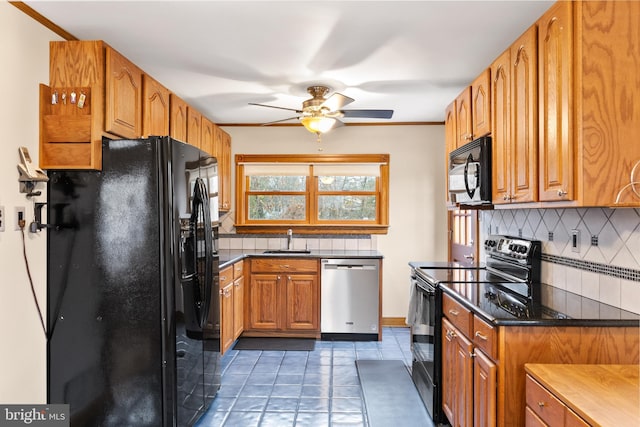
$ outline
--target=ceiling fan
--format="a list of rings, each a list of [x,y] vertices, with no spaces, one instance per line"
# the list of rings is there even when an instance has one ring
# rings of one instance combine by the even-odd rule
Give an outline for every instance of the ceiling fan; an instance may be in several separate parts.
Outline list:
[[[302,109],[295,109],[269,105],[256,103],[248,103],[251,105],[281,109],[296,112],[297,116],[262,124],[268,125],[296,119],[304,125],[306,129],[318,136],[344,124],[340,119],[343,118],[365,118],[390,119],[393,114],[393,110],[373,110],[375,109],[342,110],[341,108],[354,101],[354,99],[336,92],[327,98],[324,97],[330,92],[330,88],[326,86],[317,85],[306,88],[310,95],[311,93],[312,98],[305,100],[302,105]]]

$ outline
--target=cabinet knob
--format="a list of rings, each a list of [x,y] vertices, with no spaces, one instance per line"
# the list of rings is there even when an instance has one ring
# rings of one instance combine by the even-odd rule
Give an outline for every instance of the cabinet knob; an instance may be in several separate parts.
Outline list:
[[[538,404],[539,407],[541,408],[545,406],[545,402],[541,401],[539,401]]]
[[[457,310],[451,309],[447,312],[450,314],[454,316],[458,316],[459,314],[459,312]]]
[[[557,193],[558,196],[561,197],[566,196],[567,194],[567,192],[561,189],[559,189]]]

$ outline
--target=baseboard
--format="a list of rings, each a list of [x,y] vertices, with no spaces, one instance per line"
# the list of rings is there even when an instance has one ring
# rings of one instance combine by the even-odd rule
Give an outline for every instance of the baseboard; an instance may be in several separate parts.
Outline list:
[[[381,322],[383,327],[409,327],[406,323],[406,318],[404,317],[383,317]]]

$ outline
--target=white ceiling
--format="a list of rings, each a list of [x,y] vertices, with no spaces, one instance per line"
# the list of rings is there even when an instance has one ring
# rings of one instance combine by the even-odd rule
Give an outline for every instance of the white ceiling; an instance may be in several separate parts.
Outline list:
[[[289,1],[58,1],[38,0],[24,3],[79,39],[100,39],[106,42],[216,123],[262,123],[294,116],[294,112],[247,105],[253,102],[298,109],[307,97],[306,88],[313,84],[323,84],[356,100],[344,109],[394,109],[393,122],[417,122],[444,121],[444,107],[545,11],[553,1],[346,1],[307,0]],[[366,123],[372,119],[346,119],[344,121]]]

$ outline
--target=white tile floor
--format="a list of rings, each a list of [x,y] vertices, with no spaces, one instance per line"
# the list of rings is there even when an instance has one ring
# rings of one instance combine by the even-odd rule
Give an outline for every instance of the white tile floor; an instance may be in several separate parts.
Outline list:
[[[231,350],[222,357],[222,384],[217,396],[209,410],[195,426],[202,427],[248,427],[255,426],[268,427],[304,426],[315,427],[368,426],[367,418],[355,364],[356,359],[401,360],[410,368],[411,360],[409,328],[383,328],[383,341],[354,342],[350,341],[317,341],[313,351],[263,351]]]

